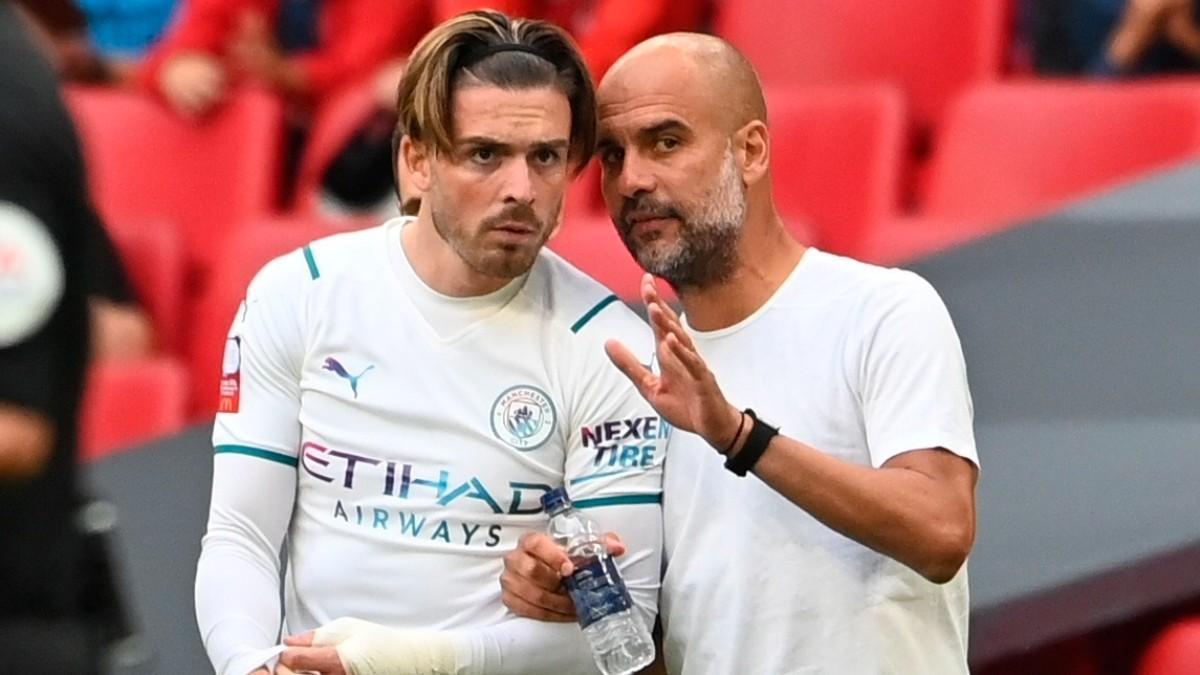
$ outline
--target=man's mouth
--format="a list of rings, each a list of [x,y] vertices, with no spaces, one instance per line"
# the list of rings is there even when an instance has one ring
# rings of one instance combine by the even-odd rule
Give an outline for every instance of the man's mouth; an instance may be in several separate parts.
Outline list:
[[[636,214],[626,218],[626,222],[627,230],[632,234],[646,234],[659,231],[666,227],[671,221],[677,221],[677,218],[671,213],[664,212],[662,213],[650,213]]]

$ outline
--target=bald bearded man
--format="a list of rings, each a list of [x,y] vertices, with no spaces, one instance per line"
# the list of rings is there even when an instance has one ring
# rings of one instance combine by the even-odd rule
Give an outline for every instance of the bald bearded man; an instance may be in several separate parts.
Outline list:
[[[967,673],[967,561],[974,538],[977,458],[963,354],[949,315],[933,287],[912,272],[880,268],[806,247],[791,237],[773,202],[770,163],[771,140],[762,88],[749,62],[729,44],[708,35],[672,34],[642,42],[614,65],[598,89],[604,196],[619,234],[642,268],[675,287],[685,314],[679,318],[646,276],[641,291],[657,338],[658,373],[647,370],[624,346],[610,341],[608,353],[661,415],[675,426],[664,474],[665,571],[661,601],[667,671],[689,675],[744,673],[840,673],[948,674]],[[549,620],[571,620],[571,607],[558,582],[572,568],[564,552],[543,535],[528,535],[506,561],[505,601],[514,611]]]

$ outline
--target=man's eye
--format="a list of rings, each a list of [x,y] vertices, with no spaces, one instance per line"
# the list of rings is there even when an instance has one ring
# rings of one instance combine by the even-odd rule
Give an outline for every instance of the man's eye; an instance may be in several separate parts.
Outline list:
[[[656,145],[656,150],[660,152],[669,152],[677,148],[680,144],[679,140],[671,137],[666,137],[657,140]]]
[[[603,163],[609,165],[615,165],[621,163],[624,157],[624,151],[618,148],[610,148],[601,153],[600,158]]]
[[[541,149],[535,152],[534,158],[537,163],[544,166],[551,166],[558,163],[561,159],[559,152],[551,149]]]
[[[470,152],[470,159],[475,162],[481,164],[486,164],[492,162],[496,157],[495,151],[489,148],[478,148]]]

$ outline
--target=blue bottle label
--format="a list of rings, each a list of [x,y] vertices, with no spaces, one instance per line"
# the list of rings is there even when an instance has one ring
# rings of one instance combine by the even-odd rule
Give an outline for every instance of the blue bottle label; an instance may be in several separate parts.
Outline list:
[[[572,575],[564,580],[564,584],[575,605],[579,624],[583,629],[604,617],[632,608],[632,600],[619,574],[614,558],[606,556],[602,558],[594,557],[574,560],[576,570]]]

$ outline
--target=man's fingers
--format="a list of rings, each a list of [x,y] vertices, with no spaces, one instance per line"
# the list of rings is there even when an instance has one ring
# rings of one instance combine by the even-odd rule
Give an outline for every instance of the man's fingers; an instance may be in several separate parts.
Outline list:
[[[656,310],[662,312],[658,299],[658,294],[651,275],[645,274],[643,277],[641,289],[641,296],[647,310],[647,313],[651,318],[650,324],[653,331],[656,343],[662,341],[665,337],[664,327],[660,323],[653,320],[653,316]]]
[[[274,671],[274,675],[296,675],[295,671],[280,663],[276,665]]]
[[[672,334],[668,334],[657,350],[660,369],[669,384],[678,382],[677,377],[691,377],[691,370],[685,365],[678,353],[679,340]]]
[[[662,296],[652,275],[646,273],[643,277],[642,288],[642,298],[648,307],[652,304],[658,306],[663,309],[665,314],[672,320],[678,322],[680,321],[679,315]]]
[[[707,372],[707,365],[703,360],[694,350],[683,344],[679,338],[673,333],[667,337],[668,347],[672,354],[692,377],[698,380],[702,380]]]
[[[540,532],[532,532],[521,536],[517,551],[523,551],[536,560],[552,570],[560,570],[562,574],[570,574],[573,570],[563,566],[570,564],[570,559],[563,547],[558,544],[547,534]]]
[[[308,647],[312,647],[314,636],[314,631],[308,631],[303,633],[286,637],[284,641],[285,645],[291,646]]]
[[[615,533],[610,532],[603,535],[603,539],[606,549],[610,555],[616,557],[624,555],[627,549],[622,539]]]
[[[648,302],[646,305],[649,322],[654,338],[656,344],[661,343],[669,332],[667,324],[662,320],[665,314],[662,310],[660,306],[652,302]]]
[[[505,604],[518,613],[520,608],[526,605],[554,614],[570,618],[575,618],[575,608],[569,596],[559,591],[549,591],[529,583],[528,581],[509,572],[505,572],[501,574],[500,583],[503,593]]]
[[[648,273],[644,273],[640,283],[639,292],[644,303],[648,305],[652,304],[657,294],[657,290],[654,284],[653,276]]]
[[[516,549],[504,557],[505,570],[500,579],[503,601],[514,613],[532,618],[550,621],[573,621],[575,617],[574,606],[569,597],[562,590],[561,578],[574,570],[565,550],[546,534],[534,532],[522,536]]]
[[[505,606],[518,616],[543,621],[566,623],[577,621],[572,605],[568,612],[555,611],[530,602],[520,596],[505,590],[502,594],[502,600]]]
[[[653,387],[658,378],[630,352],[623,344],[615,340],[608,340],[605,344],[605,350],[610,359],[614,364],[635,386],[643,397],[647,397],[648,393]]]
[[[519,548],[505,556],[504,563],[505,573],[532,585],[548,591],[556,591],[560,586],[564,567],[569,564],[569,560],[557,561],[553,563],[544,562],[525,551]],[[557,565],[551,568],[551,564]]]
[[[344,675],[345,671],[335,647],[289,647],[280,655],[280,663],[289,668],[296,671],[316,671],[325,675]]]
[[[694,378],[702,378],[707,370],[707,366],[695,351],[694,343],[683,329],[681,324],[669,318],[660,306],[652,305],[648,312],[651,323],[655,326],[656,332],[662,335],[658,351],[663,372],[668,372],[668,364],[677,364],[680,369]]]
[[[680,342],[689,348],[694,349],[694,345],[691,338],[684,329],[682,325],[677,318],[673,318],[667,313],[668,309],[663,309],[663,305],[653,305],[648,310],[648,315],[652,324],[656,326],[658,334],[660,332],[664,340],[666,335],[673,334],[680,340]]]

